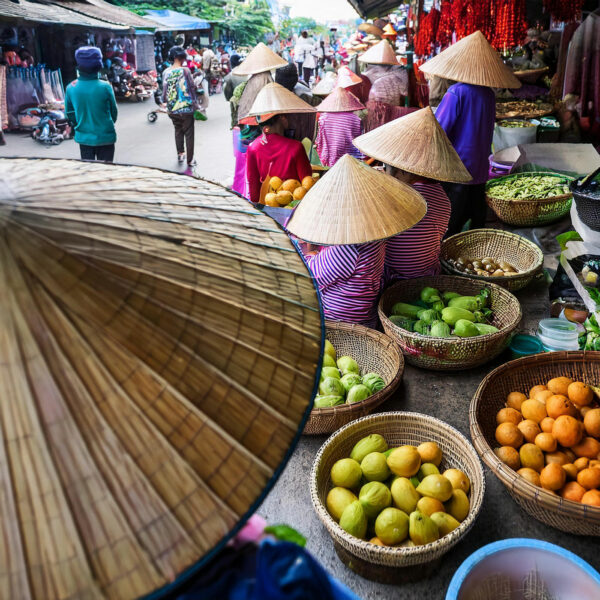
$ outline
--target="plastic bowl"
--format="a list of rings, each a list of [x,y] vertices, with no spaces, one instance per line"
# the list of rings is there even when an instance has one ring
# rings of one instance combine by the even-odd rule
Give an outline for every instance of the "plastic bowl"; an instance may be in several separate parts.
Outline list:
[[[513,587],[518,588],[532,571],[536,570],[545,584],[550,597],[562,600],[597,600],[600,596],[600,574],[586,562],[573,553],[553,544],[533,539],[515,538],[503,540],[486,545],[469,556],[462,564],[452,578],[446,596],[446,600],[464,600],[475,596],[484,581],[494,574],[500,573],[510,578]],[[485,600],[485,594],[480,597]],[[490,600],[495,597],[490,594]]]
[[[514,336],[509,347],[511,354],[514,359],[532,355],[544,352],[544,347],[537,337],[526,334],[519,334]]]

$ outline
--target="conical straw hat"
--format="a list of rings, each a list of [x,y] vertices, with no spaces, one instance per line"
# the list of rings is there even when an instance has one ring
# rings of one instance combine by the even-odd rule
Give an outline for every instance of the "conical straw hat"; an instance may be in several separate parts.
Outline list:
[[[472,180],[471,176],[452,145],[445,132],[436,119],[430,107],[427,107],[396,119],[354,139],[353,143],[361,152],[368,156],[408,172],[439,181],[465,183]]]
[[[247,116],[257,116],[269,114],[298,113],[307,113],[316,112],[316,109],[301,99],[295,94],[276,82],[273,82],[266,85],[258,94]]]
[[[47,159],[0,159],[0,423],[1,521],[3,548],[0,560],[2,598],[126,600],[146,596],[177,581],[185,569],[207,563],[262,500],[298,437],[310,408],[321,344],[319,301],[307,270],[289,238],[266,216],[223,187],[196,179],[153,169]]]
[[[447,48],[438,55],[423,64],[419,69],[424,73],[439,76],[454,81],[496,88],[517,88],[522,85],[509,68],[505,65],[497,51],[493,49],[484,36],[480,31],[476,31]]]
[[[290,233],[305,241],[320,245],[358,244],[388,238],[408,229],[420,221],[426,213],[426,202],[416,190],[392,177],[371,168],[364,163],[346,154],[310,189],[296,209],[286,227]]]
[[[326,96],[330,94],[333,90],[336,84],[336,76],[334,72],[327,72],[323,78],[313,87],[312,91],[313,95]]]
[[[343,87],[336,87],[328,97],[316,107],[318,112],[351,112],[364,109],[365,107],[356,96]]]
[[[388,22],[383,29],[383,36],[389,36],[393,37],[397,36],[397,33],[393,26],[389,23]]]
[[[347,66],[342,66],[338,71],[338,75],[337,79],[336,86],[346,88],[362,82],[361,77],[355,73]]]
[[[394,50],[388,41],[384,39],[377,44],[373,46],[358,58],[358,61],[370,64],[376,64],[399,65]]]
[[[255,46],[242,63],[231,71],[236,75],[251,75],[279,68],[289,63],[270,49],[263,43],[261,42]]]
[[[358,26],[358,30],[366,33],[372,35],[376,36],[381,38],[383,34],[383,30],[370,23],[364,22]]]

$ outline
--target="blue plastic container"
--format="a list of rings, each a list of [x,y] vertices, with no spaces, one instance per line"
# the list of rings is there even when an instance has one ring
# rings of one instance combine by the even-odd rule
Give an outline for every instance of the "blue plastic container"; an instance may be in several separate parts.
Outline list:
[[[493,575],[500,573],[509,577],[516,587],[521,585],[525,577],[534,570],[538,572],[551,597],[563,600],[598,600],[600,596],[600,574],[586,562],[573,553],[556,545],[539,540],[523,538],[516,538],[503,540],[486,545],[469,556],[462,564],[452,578],[446,596],[446,600],[462,600],[478,588],[478,584]]]
[[[545,351],[542,343],[537,337],[525,334],[517,334],[512,339],[509,348],[513,359],[516,359],[544,352]]]

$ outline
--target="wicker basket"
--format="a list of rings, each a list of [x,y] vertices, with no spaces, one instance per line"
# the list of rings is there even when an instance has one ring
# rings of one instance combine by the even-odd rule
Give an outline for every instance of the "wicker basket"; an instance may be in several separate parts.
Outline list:
[[[386,387],[363,401],[352,404],[345,404],[329,408],[313,409],[304,430],[304,434],[313,435],[330,433],[358,418],[366,416],[393,394],[400,383],[404,368],[404,359],[395,342],[388,336],[375,330],[356,324],[332,321],[326,321],[326,336],[336,349],[339,356],[350,355],[359,363],[361,373],[378,372],[386,383]]]
[[[499,460],[493,452],[493,447],[497,446],[495,435],[497,410],[505,406],[506,396],[512,391],[527,392],[533,385],[544,383],[555,376],[566,376],[594,384],[600,381],[600,352],[573,351],[545,353],[508,362],[491,372],[481,383],[471,403],[469,414],[471,434],[474,445],[484,461],[505,486],[512,497],[527,513],[542,522],[563,531],[574,534],[600,536],[600,509],[564,499],[531,484]]]
[[[438,559],[455,545],[470,529],[478,516],[484,496],[485,482],[482,466],[470,442],[457,430],[436,418],[422,414],[406,412],[387,412],[366,417],[346,425],[327,440],[317,454],[311,473],[311,498],[318,516],[329,532],[342,559],[347,554],[351,555],[350,568],[355,568],[355,564],[371,564],[371,570],[362,569],[361,574],[369,578],[385,579],[385,572],[393,569],[412,568]],[[471,482],[470,500],[471,508],[468,516],[455,531],[433,543],[424,546],[410,547],[383,547],[374,545],[350,535],[343,530],[328,513],[325,502],[330,486],[330,469],[336,461],[349,455],[355,443],[372,433],[381,433],[391,447],[407,444],[417,445],[426,441],[436,441],[443,453],[440,472],[448,468],[458,468],[468,476]]]
[[[514,199],[507,200],[491,197],[487,192],[488,186],[486,186],[486,200],[489,207],[493,210],[500,220],[507,224],[515,226],[538,226],[548,224],[558,220],[565,216],[570,211],[572,200],[572,192],[549,198],[528,200]],[[567,179],[572,179],[557,173],[536,173],[528,172],[508,175],[503,178],[497,178],[493,180],[494,183],[506,178],[527,177],[536,174],[550,175]]]
[[[549,72],[549,67],[541,67],[543,68],[525,70],[521,71],[513,71],[513,74],[520,80],[526,83],[533,84],[542,76]]]
[[[492,279],[493,283],[501,286],[510,291],[517,291],[527,286],[541,269],[543,264],[543,253],[536,244],[517,234],[501,230],[487,229],[477,229],[456,234],[442,242],[440,260],[444,272],[454,275],[459,275],[479,281],[490,281],[489,277],[477,275],[466,274],[457,269],[449,263],[447,259],[456,259],[461,256],[473,259],[488,257],[508,262],[518,270],[520,274],[510,277],[496,277]]]
[[[511,293],[497,285],[487,282],[481,282],[463,277],[441,275],[401,281],[386,290],[380,300],[378,310],[385,332],[398,343],[408,363],[423,368],[437,370],[457,370],[470,368],[486,363],[498,355],[509,345],[511,337],[521,318],[521,310],[519,302]],[[425,286],[431,286],[442,291],[452,291],[465,295],[475,295],[483,288],[488,288],[491,292],[491,308],[494,314],[492,324],[498,328],[500,332],[469,338],[434,338],[407,331],[393,324],[387,316],[396,302],[413,302]]]
[[[591,229],[596,232],[600,232],[600,197],[597,195],[592,195],[582,192],[574,191],[573,194],[575,204],[578,216],[582,223]],[[573,184],[571,190],[574,186]]]

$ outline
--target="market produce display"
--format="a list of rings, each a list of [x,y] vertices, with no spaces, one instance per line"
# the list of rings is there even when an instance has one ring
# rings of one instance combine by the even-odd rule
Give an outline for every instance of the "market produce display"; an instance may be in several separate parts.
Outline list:
[[[534,127],[534,124],[524,120],[503,120],[498,123],[498,127],[513,128],[521,128]]]
[[[500,445],[493,450],[499,459],[532,484],[559,495],[564,499],[600,507],[600,409],[598,404],[597,387],[562,376],[557,376],[546,383],[533,386],[528,392],[514,391],[508,394],[505,407],[499,410],[496,416],[495,440]]]
[[[456,269],[466,274],[477,275],[488,277],[492,276],[495,277],[514,276],[519,274],[518,270],[508,262],[488,257],[481,259],[473,259],[461,256],[455,260],[451,258],[447,259],[447,262]]]
[[[549,103],[541,101],[534,102],[525,100],[516,100],[512,101],[497,102],[496,107],[496,119],[502,119],[518,117],[527,118],[532,118],[549,114],[553,111],[553,105]]]
[[[269,184],[269,192],[265,195],[264,202],[267,206],[276,207],[282,207],[291,209],[297,206],[309,189],[315,184],[319,177],[319,173],[304,177],[301,182],[294,179],[290,179],[283,181],[278,176],[270,177]]]
[[[546,199],[571,193],[569,187],[570,179],[567,177],[563,177],[532,172],[527,174],[522,174],[512,177],[504,177],[489,181],[486,185],[486,192],[489,197],[502,200],[521,200]]]
[[[587,350],[600,351],[600,328],[595,314],[592,314],[585,320],[584,325],[585,331],[579,337],[579,347],[583,350]]]
[[[474,337],[499,332],[498,328],[490,324],[494,313],[488,308],[490,300],[490,291],[483,287],[477,296],[464,296],[451,291],[441,292],[432,287],[426,287],[421,290],[420,296],[412,305],[401,301],[394,304],[388,317],[393,324],[407,331],[430,337],[445,338],[457,337],[461,338]]]
[[[349,456],[334,462],[330,472],[331,488],[326,497],[327,510],[344,531],[358,538],[369,539],[370,543],[381,546],[419,546],[431,543],[455,530],[469,516],[470,506],[469,494],[471,483],[467,475],[458,469],[448,469],[441,473],[438,468],[442,460],[442,451],[435,442],[424,442],[418,446],[406,445],[390,449],[383,435],[372,434],[356,442]]]
[[[356,360],[350,356],[342,356],[338,358],[334,346],[326,339],[319,388],[319,394],[315,397],[314,408],[326,408],[346,404],[352,404],[363,401],[372,395],[382,390],[386,387],[385,381],[378,373],[370,372],[361,376],[359,366]]]

